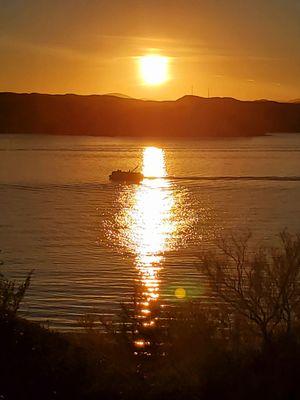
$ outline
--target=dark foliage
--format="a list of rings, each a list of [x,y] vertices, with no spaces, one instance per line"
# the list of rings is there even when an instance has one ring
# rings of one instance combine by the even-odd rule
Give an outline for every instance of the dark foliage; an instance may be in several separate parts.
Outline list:
[[[109,399],[137,399],[142,400],[163,399],[178,400],[189,399],[210,400],[222,398],[226,400],[249,399],[300,399],[300,388],[298,384],[298,372],[300,368],[300,340],[298,318],[298,299],[300,238],[283,233],[281,237],[282,246],[277,249],[264,249],[248,252],[247,239],[232,239],[221,244],[221,251],[204,255],[201,270],[207,274],[214,299],[210,304],[198,301],[178,303],[169,308],[157,306],[155,315],[159,316],[154,328],[144,329],[135,311],[135,300],[129,308],[123,307],[119,320],[114,323],[99,321],[98,315],[87,315],[81,320],[82,332],[70,334],[58,333],[19,318],[13,313],[5,313],[0,320],[0,396],[5,399],[80,399],[84,400]],[[133,344],[137,334],[146,338],[149,343],[147,351],[151,356],[145,356],[145,352],[136,350]]]

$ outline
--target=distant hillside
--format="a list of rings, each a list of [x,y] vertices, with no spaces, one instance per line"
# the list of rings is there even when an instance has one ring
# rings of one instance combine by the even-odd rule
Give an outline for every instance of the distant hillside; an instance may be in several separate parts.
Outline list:
[[[230,98],[202,98],[194,96],[185,96],[175,101],[149,101],[118,97],[109,95],[99,95],[83,96],[70,94],[64,95],[28,94],[0,93],[0,133],[28,133],[82,135],[151,137],[184,137],[188,138],[210,136],[246,136],[259,135],[275,132],[300,132],[300,104],[280,103],[269,101],[240,101]]]
[[[129,96],[121,93],[107,93],[104,95],[109,96],[113,96],[121,98],[133,98]]]

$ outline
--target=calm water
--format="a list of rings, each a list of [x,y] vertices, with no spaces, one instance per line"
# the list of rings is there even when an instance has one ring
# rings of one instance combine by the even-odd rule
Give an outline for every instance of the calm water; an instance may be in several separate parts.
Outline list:
[[[300,230],[300,135],[278,135],[248,139],[146,142],[105,138],[20,135],[0,135],[0,246],[2,250],[3,270],[10,276],[19,279],[30,269],[35,269],[31,287],[24,305],[24,312],[37,320],[49,320],[51,326],[63,329],[74,328],[81,314],[95,310],[112,316],[119,308],[120,302],[128,302],[138,287],[144,298],[138,313],[146,318],[149,313],[149,304],[159,299],[166,303],[179,297],[205,296],[205,287],[195,268],[198,253],[212,244],[216,234],[232,230],[238,232],[250,227],[257,242],[269,243],[277,232],[286,227],[293,232]],[[139,185],[124,186],[109,183],[107,178],[112,169],[128,169],[137,166],[147,175],[157,179],[146,179]]]

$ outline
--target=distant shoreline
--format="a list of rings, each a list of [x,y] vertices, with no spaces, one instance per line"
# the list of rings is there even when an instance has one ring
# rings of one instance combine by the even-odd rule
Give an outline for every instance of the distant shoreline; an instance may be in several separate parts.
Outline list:
[[[0,93],[0,134],[38,134],[80,136],[89,136],[155,139],[183,139],[248,137],[261,136],[274,133],[300,133],[300,103],[281,103],[267,100],[253,101],[242,101],[231,98],[205,98],[194,96],[185,96],[175,101],[159,101],[124,98],[111,95],[78,95],[72,94],[60,95]]]
[[[20,135],[24,136],[28,135],[43,136],[52,136],[75,137],[88,137],[92,138],[96,137],[100,138],[129,140],[134,139],[157,140],[170,140],[175,139],[179,141],[190,140],[192,141],[195,140],[209,139],[210,140],[242,138],[260,137],[271,136],[275,134],[283,134],[279,132],[269,133],[259,133],[251,135],[230,135],[230,134],[222,136],[223,135],[215,136],[208,135],[194,136],[179,136],[175,138],[168,136],[163,137],[159,137],[155,135],[150,135],[148,136],[144,135],[140,137],[136,136],[125,135],[111,135],[83,133],[56,133],[58,132],[50,133],[36,133],[28,132],[24,133],[18,132],[0,132],[0,136],[9,135]],[[300,134],[300,132],[285,132],[284,134]]]

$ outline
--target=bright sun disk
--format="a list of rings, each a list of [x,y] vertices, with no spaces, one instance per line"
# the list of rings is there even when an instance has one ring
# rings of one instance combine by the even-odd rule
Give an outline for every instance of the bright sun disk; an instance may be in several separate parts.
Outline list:
[[[158,85],[163,83],[168,80],[168,67],[169,59],[166,57],[158,55],[148,55],[140,57],[139,62],[141,76],[143,80],[146,84],[153,85]]]

